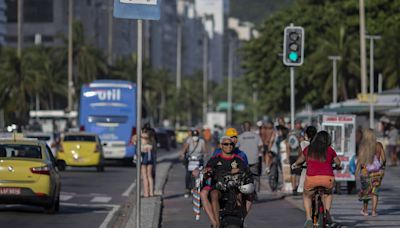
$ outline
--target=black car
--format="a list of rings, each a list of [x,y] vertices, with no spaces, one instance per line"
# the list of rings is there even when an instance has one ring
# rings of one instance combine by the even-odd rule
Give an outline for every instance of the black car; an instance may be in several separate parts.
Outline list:
[[[170,146],[173,148],[177,148],[177,145],[175,131],[172,129],[166,129],[168,135],[170,140]]]
[[[170,145],[171,145],[170,141],[170,137],[166,129],[164,128],[155,128],[156,136],[157,148],[161,148],[166,150],[169,151],[170,149]]]

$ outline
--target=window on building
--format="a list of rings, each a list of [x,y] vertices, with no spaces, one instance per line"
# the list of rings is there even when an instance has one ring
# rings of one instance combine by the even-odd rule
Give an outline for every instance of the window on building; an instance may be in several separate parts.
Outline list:
[[[7,22],[17,22],[17,0],[6,0],[6,12]]]
[[[24,1],[24,20],[25,22],[44,23],[49,22],[53,22],[53,0],[31,0],[27,1]]]
[[[24,22],[38,23],[42,23],[53,22],[53,0],[30,0],[28,1],[24,1],[23,13],[24,17]],[[7,10],[6,9],[7,22],[17,22],[17,0],[6,0]]]

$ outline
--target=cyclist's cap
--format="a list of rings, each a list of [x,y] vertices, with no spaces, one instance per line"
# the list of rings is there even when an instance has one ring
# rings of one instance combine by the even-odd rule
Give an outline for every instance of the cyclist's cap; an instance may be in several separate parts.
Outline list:
[[[191,134],[193,135],[191,136],[199,136],[199,131],[197,130],[192,130]]]
[[[222,136],[219,141],[220,143],[224,143],[222,142],[226,140],[232,141],[232,139],[228,136]]]
[[[238,136],[238,133],[236,129],[234,128],[228,128],[225,133],[225,136],[231,137]]]

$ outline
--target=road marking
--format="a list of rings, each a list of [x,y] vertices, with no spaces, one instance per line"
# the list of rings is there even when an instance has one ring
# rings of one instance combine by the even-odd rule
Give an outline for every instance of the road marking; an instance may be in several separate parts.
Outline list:
[[[128,188],[122,195],[123,196],[128,197],[129,195],[132,191],[132,190],[136,185],[136,179]]]
[[[118,211],[120,207],[119,205],[107,204],[85,204],[67,203],[61,203],[61,205],[65,206],[84,207],[90,207],[95,208],[104,207],[108,207],[112,208],[107,215],[105,219],[99,227],[100,228],[107,228],[108,224],[111,220],[116,212]],[[91,212],[94,213],[96,212]]]
[[[111,201],[112,198],[110,197],[95,197],[89,202],[100,203],[109,203],[107,202]]]
[[[108,214],[103,222],[99,227],[100,228],[107,228],[108,223],[110,222],[113,217],[115,213],[116,212],[118,211],[120,206],[116,206],[116,207],[114,206],[110,212]]]
[[[67,201],[71,199],[72,198],[74,197],[71,195],[62,195],[61,193],[60,197],[60,201]]]

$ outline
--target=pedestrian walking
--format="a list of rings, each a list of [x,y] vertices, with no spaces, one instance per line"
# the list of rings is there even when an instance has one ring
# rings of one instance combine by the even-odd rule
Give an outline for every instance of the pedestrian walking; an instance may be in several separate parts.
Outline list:
[[[385,153],[383,147],[381,143],[377,141],[376,137],[372,129],[366,129],[363,133],[363,137],[361,142],[357,160],[356,162],[357,166],[356,171],[356,175],[359,175],[360,183],[361,188],[359,194],[359,200],[363,202],[363,206],[361,210],[361,214],[368,217],[368,202],[372,199],[372,211],[371,215],[376,217],[377,213],[377,209],[379,189],[384,175],[385,163],[386,162]]]
[[[247,121],[243,123],[243,133],[241,133],[238,137],[239,148],[240,150],[245,152],[247,156],[250,170],[253,174],[254,175],[259,177],[260,173],[260,169],[259,156],[262,156],[262,151],[263,145],[262,141],[260,137],[257,133],[251,131],[252,124],[251,126],[251,122]]]

